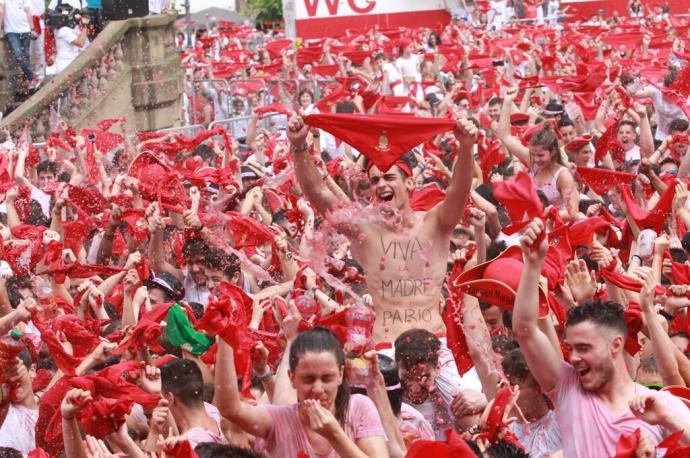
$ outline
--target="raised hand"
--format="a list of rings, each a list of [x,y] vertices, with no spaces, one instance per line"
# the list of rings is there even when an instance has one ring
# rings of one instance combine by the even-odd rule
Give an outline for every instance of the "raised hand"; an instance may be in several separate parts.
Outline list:
[[[548,248],[546,237],[542,237],[545,231],[544,222],[540,219],[533,219],[522,231],[520,241],[520,245],[526,262],[537,265],[542,263]]]
[[[584,260],[580,259],[571,261],[567,266],[565,274],[565,280],[575,301],[579,303],[587,300],[591,300],[596,292],[596,277],[593,271],[588,271],[587,266]]]
[[[61,414],[64,419],[73,419],[75,416],[87,403],[92,401],[92,396],[89,391],[74,388],[67,392],[67,393],[61,404],[60,408]]]

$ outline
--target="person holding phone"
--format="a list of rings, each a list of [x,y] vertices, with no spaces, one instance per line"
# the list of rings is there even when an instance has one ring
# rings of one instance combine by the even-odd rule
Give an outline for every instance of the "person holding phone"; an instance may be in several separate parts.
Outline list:
[[[88,32],[88,25],[90,22],[89,16],[84,16],[76,15],[77,20],[73,27],[70,27],[71,24],[60,27],[56,34],[56,69],[58,73],[62,71],[84,51],[89,45]]]

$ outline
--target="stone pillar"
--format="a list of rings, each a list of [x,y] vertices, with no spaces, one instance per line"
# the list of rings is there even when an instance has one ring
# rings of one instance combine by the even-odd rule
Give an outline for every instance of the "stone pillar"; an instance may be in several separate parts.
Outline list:
[[[174,44],[175,30],[173,22],[163,24],[155,23],[156,17],[142,19],[143,27],[138,30],[131,30],[125,37],[122,48],[124,52],[125,61],[129,63],[132,74],[131,94],[136,120],[135,124],[139,130],[158,130],[179,123],[182,110],[183,78],[183,71],[180,58]]]

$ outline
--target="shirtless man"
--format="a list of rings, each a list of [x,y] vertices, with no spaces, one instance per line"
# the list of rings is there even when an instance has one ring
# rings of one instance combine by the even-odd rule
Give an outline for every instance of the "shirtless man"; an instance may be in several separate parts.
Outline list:
[[[353,258],[363,266],[376,315],[374,338],[376,342],[391,342],[404,331],[413,328],[422,328],[436,334],[445,330],[440,311],[441,289],[446,273],[446,263],[452,230],[461,218],[472,181],[472,147],[476,139],[477,129],[469,120],[459,120],[455,134],[461,145],[445,199],[428,212],[416,212],[412,210],[408,193],[414,187],[409,166],[400,160],[386,172],[373,165],[367,171],[374,194],[374,204],[388,203],[399,212],[404,230],[400,231],[369,222],[359,222],[349,234]],[[318,170],[309,155],[307,140],[309,129],[300,117],[293,117],[290,122],[288,135],[292,144],[296,175],[306,195],[322,214],[328,213],[342,202],[324,186]]]

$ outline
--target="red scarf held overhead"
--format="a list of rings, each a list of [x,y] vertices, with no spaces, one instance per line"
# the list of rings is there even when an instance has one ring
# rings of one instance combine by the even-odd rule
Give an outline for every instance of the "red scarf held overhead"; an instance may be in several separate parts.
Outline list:
[[[455,121],[441,118],[422,118],[393,115],[373,115],[343,114],[314,114],[306,116],[303,120],[309,125],[327,131],[348,144],[362,153],[382,171],[386,171],[405,153],[428,140],[431,136],[454,129],[456,125]]]

